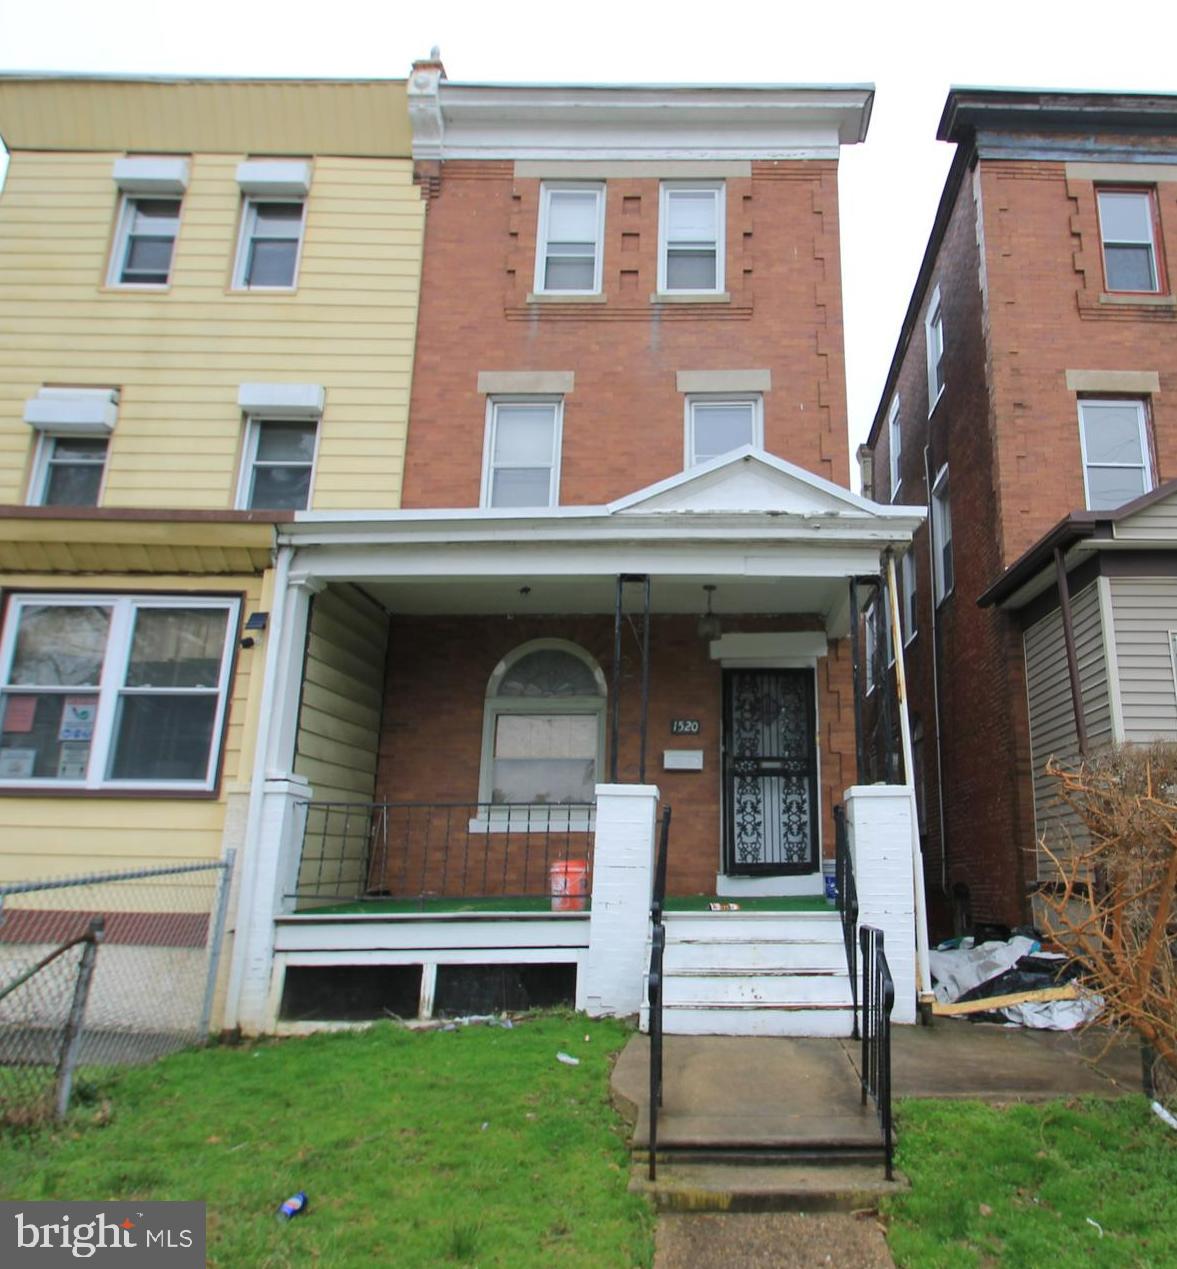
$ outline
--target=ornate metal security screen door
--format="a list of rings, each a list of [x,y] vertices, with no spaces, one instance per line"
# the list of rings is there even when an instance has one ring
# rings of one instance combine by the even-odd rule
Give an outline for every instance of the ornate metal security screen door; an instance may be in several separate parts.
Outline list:
[[[810,669],[782,669],[774,670],[728,670],[724,675],[725,870],[728,875],[773,875],[810,873],[817,869],[817,759],[815,741],[815,677]]]

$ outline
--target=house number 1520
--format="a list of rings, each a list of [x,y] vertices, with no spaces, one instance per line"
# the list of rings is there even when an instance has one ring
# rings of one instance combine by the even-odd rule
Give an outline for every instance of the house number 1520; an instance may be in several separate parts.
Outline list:
[[[671,734],[678,735],[695,735],[699,733],[700,729],[700,723],[698,719],[673,719],[671,722]]]

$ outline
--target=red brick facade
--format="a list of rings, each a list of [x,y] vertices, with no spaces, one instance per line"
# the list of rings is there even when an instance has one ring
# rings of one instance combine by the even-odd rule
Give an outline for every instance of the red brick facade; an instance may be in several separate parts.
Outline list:
[[[1147,394],[1154,485],[1177,473],[1177,350],[1171,274],[1160,295],[1138,300],[1105,292],[1095,184],[1089,165],[1027,158],[985,158],[971,168],[958,157],[947,187],[941,238],[925,259],[925,268],[872,434],[876,497],[886,502],[891,492],[888,411],[897,392],[902,426],[899,503],[926,503],[925,446],[932,480],[944,463],[949,467],[956,589],[937,611],[947,893],[942,888],[931,645],[932,587],[929,529],[917,535],[918,634],[906,651],[913,711],[923,724],[927,797],[926,856],[929,902],[939,931],[949,929],[953,886],[967,886],[966,918],[1019,922],[1029,918],[1028,889],[1034,878],[1034,826],[1024,661],[1020,627],[1001,609],[977,607],[977,599],[1013,562],[1064,516],[1085,506],[1077,389],[1066,372],[1157,372],[1161,392]],[[937,285],[944,313],[944,390],[929,419],[924,316]],[[1157,190],[1163,259],[1177,260],[1177,181],[1172,168],[1155,169],[1170,178],[1156,181],[1141,164],[1137,183]],[[1110,134],[1081,139],[1085,152],[1140,150],[1157,142]],[[1122,183],[1124,165],[1109,166],[1108,184]],[[1138,389],[1103,394],[1140,398]]]

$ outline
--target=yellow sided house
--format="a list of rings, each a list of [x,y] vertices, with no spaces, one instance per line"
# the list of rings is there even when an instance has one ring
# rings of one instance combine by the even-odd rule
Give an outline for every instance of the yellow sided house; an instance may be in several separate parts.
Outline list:
[[[274,590],[275,526],[301,511],[391,510],[399,506],[421,267],[424,208],[413,178],[404,81],[248,81],[0,76],[0,134],[11,155],[0,213],[0,946],[51,942],[93,910],[136,909],[107,928],[108,967],[130,948],[169,938],[160,914],[187,912],[174,945],[205,953],[216,903],[185,900],[159,869],[220,861],[245,848],[250,832],[255,740],[267,703],[263,673]],[[305,687],[302,762],[314,784],[339,798],[372,796],[374,770],[334,758],[378,725],[346,663]],[[19,883],[135,871],[154,874],[137,903],[121,902],[127,887],[20,889]],[[340,595],[334,621],[345,626],[362,596]]]

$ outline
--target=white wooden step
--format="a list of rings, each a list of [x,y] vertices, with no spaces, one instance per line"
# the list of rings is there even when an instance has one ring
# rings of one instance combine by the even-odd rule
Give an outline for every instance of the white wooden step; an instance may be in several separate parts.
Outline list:
[[[748,942],[761,943],[801,941],[835,943],[841,945],[843,939],[841,923],[836,913],[668,913],[664,915],[667,944],[686,942]]]
[[[709,1007],[704,1005],[682,1006],[665,1006],[663,1012],[663,1029],[665,1034],[776,1036],[849,1036],[852,1031],[852,1010],[837,1004],[821,1005],[811,1004],[782,1006]]]
[[[676,942],[666,944],[664,964],[667,973],[685,972],[698,969],[721,969],[725,968],[773,970],[780,969],[808,969],[846,972],[848,966],[842,941],[832,943],[823,941],[778,939],[770,941],[748,942],[737,940]]]
[[[849,982],[845,974],[791,974],[786,972],[734,974],[730,972],[722,975],[667,976],[664,981],[663,998],[665,1006],[690,1005],[716,1009],[761,1005],[836,1004],[850,1006]]]

